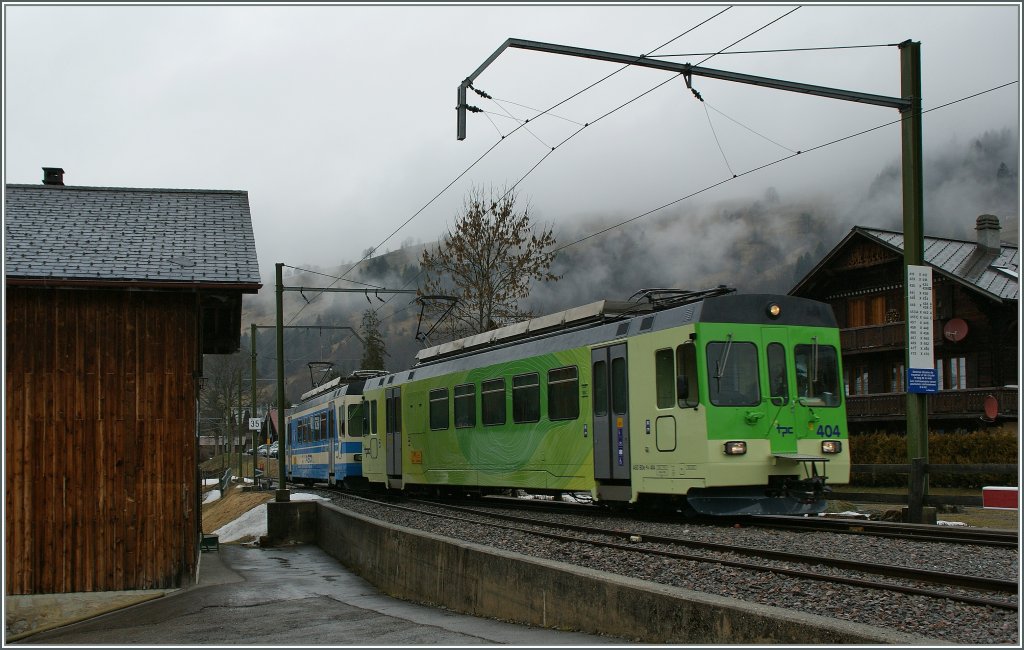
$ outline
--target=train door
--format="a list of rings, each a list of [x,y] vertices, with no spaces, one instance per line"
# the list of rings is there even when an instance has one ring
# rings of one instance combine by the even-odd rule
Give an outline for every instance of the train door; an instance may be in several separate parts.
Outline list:
[[[386,392],[386,410],[385,414],[386,426],[386,447],[387,451],[386,470],[389,477],[400,478],[402,474],[402,446],[401,423],[401,401],[400,388],[389,388]]]
[[[626,344],[619,344],[592,350],[592,401],[594,429],[593,433],[595,478],[599,481],[630,481],[628,390]]]
[[[332,403],[329,413],[328,460],[328,483],[334,485],[338,483],[340,473],[343,480],[345,471],[339,467],[343,464],[343,439],[345,435],[345,428],[344,411],[340,399],[338,403]]]
[[[792,358],[789,351],[791,347],[786,328],[776,327],[767,327],[762,329],[762,345],[764,352],[767,385],[765,387],[767,400],[761,404],[768,410],[767,426],[767,436],[770,441],[772,454],[795,453],[797,449],[797,404],[794,398],[794,392],[790,382]]]
[[[371,402],[362,400],[359,404],[348,404],[348,430],[353,437],[362,437],[366,439],[363,449],[363,453],[367,455],[372,459],[377,459],[380,447],[380,440],[375,436],[370,438],[370,432],[369,422],[365,415],[366,409],[370,408]]]

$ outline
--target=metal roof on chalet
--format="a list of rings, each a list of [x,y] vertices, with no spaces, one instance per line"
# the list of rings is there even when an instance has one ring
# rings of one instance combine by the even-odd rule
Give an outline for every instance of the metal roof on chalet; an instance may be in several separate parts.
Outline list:
[[[974,290],[1000,301],[1018,301],[1019,287],[1019,247],[1000,242],[999,250],[983,248],[978,242],[925,236],[923,240],[923,254],[924,262],[940,273]],[[790,293],[797,293],[802,285],[808,280],[854,237],[862,235],[903,256],[904,236],[902,232],[861,227],[857,226],[811,271],[800,282]]]
[[[247,191],[126,188],[7,184],[5,194],[4,234],[5,278],[7,283],[133,284],[140,286],[184,285],[207,288],[225,287],[254,293],[261,286]]]

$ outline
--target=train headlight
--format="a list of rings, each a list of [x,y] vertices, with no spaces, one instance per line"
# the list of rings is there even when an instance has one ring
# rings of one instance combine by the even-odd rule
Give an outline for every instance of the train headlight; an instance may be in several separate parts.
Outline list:
[[[742,455],[746,453],[747,449],[746,442],[742,441],[729,441],[724,444],[724,453],[727,455]]]
[[[777,319],[781,314],[781,306],[776,303],[770,303],[766,309],[767,315],[770,319]]]
[[[842,450],[842,443],[838,440],[825,440],[821,442],[821,449],[823,454],[839,454]]]

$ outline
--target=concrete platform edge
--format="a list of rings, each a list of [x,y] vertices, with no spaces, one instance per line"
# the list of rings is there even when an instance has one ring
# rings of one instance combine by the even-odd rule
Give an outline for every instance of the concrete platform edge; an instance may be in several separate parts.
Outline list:
[[[316,543],[351,570],[393,597],[447,608],[456,612],[557,629],[614,636],[640,643],[707,644],[802,644],[825,645],[850,644],[951,645],[945,641],[878,628],[862,624],[702,593],[513,553],[372,520],[322,500],[318,504]]]

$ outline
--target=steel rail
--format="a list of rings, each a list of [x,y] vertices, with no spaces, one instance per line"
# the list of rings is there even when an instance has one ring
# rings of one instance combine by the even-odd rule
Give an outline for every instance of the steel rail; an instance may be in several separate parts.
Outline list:
[[[755,515],[746,519],[751,525],[782,529],[816,531],[869,535],[945,543],[969,544],[1010,548],[1018,548],[1019,542],[1017,532],[1008,530],[949,527],[940,527],[928,524],[904,524],[897,522],[885,522],[844,518],[816,517],[812,518],[771,515]]]

